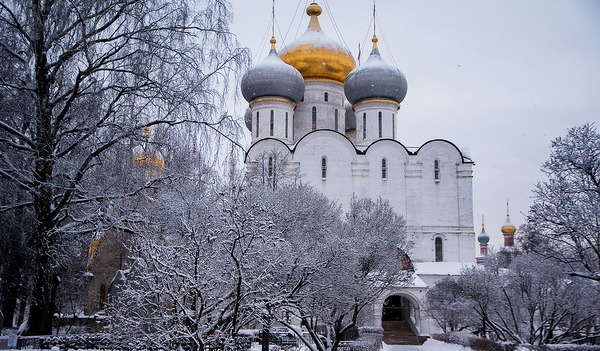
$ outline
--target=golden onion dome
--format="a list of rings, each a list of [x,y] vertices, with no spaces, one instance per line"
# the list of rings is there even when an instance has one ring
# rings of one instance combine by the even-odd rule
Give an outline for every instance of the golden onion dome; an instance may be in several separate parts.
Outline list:
[[[505,224],[501,227],[501,231],[503,234],[510,235],[514,234],[516,232],[517,228],[511,223],[509,213],[509,203],[507,199],[507,207],[506,220]]]
[[[311,18],[306,32],[296,40],[282,50],[280,57],[286,63],[296,68],[302,75],[305,80],[326,80],[340,83],[344,83],[348,74],[356,67],[356,63],[351,53],[341,45],[327,36],[322,31],[317,17],[322,13],[322,9],[317,3],[311,3],[306,12]]]
[[[515,233],[517,229],[510,221],[509,216],[507,216],[507,220],[503,226],[501,228],[501,232],[508,235],[513,234]]]
[[[150,150],[150,147],[148,145],[149,128],[147,126],[145,129],[145,135],[146,141],[143,146],[141,145],[136,146],[132,151],[132,160],[134,165],[143,167],[147,173],[152,174],[156,174],[160,173],[164,171],[165,165],[165,161],[163,156],[161,152],[157,150]]]

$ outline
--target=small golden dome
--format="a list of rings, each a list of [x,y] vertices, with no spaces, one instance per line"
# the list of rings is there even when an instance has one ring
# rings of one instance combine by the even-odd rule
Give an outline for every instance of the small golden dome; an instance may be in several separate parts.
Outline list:
[[[132,160],[134,165],[139,166],[145,169],[145,173],[149,175],[155,175],[159,174],[163,172],[165,167],[165,161],[163,155],[157,150],[149,150],[150,148],[148,145],[149,131],[149,127],[145,127],[144,131],[145,139],[144,145],[139,145],[135,147],[132,151]]]
[[[501,228],[501,232],[508,235],[515,234],[515,233],[517,229],[510,221],[507,217],[507,221]]]
[[[280,56],[284,62],[296,68],[302,75],[305,80],[326,80],[344,83],[348,74],[356,67],[356,63],[351,53],[341,45],[324,34],[321,29],[319,24],[318,17],[322,12],[322,8],[316,3],[311,3],[307,8],[306,12],[311,18],[306,32],[283,50]]]
[[[507,209],[506,220],[505,224],[501,227],[501,232],[506,235],[511,235],[516,233],[517,228],[511,223],[509,213],[509,203],[507,199]]]

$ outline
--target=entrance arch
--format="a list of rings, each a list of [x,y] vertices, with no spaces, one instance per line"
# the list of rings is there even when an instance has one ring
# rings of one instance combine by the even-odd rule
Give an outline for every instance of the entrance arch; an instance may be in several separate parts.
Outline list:
[[[388,344],[420,344],[420,340],[418,336],[420,332],[420,311],[418,302],[414,297],[402,292],[398,292],[388,295],[381,303],[381,325],[384,330],[384,341]]]

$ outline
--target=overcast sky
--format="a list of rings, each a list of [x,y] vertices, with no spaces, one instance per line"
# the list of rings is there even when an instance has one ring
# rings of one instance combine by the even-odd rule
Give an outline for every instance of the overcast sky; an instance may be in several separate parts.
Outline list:
[[[398,140],[408,147],[419,146],[429,140],[439,138],[449,140],[461,148],[468,148],[475,162],[473,183],[475,233],[480,233],[481,215],[485,214],[486,230],[496,247],[502,241],[499,229],[505,221],[506,199],[510,201],[511,220],[515,226],[521,225],[531,203],[531,190],[537,181],[544,179],[539,167],[548,158],[551,139],[565,134],[568,128],[588,122],[595,122],[600,129],[600,1],[592,0],[452,0],[377,0],[377,33],[382,55],[387,62],[396,65],[407,77],[408,93],[398,114]],[[364,49],[361,59],[363,63],[370,51],[371,26],[373,0],[320,0],[324,13],[319,17],[322,29],[330,37],[346,44],[357,59],[359,42]],[[272,0],[231,0],[235,17],[232,29],[242,45],[252,49],[255,64],[267,56]],[[305,9],[310,0],[275,0],[277,50],[304,32],[308,23]],[[242,116],[247,105],[236,106],[236,115]],[[330,15],[332,15],[342,39],[337,34]]]

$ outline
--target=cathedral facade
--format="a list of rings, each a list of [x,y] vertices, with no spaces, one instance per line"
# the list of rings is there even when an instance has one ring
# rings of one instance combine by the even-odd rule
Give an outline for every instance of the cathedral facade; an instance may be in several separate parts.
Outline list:
[[[426,336],[434,331],[434,322],[429,320],[422,309],[422,301],[428,288],[441,278],[460,274],[461,267],[475,264],[475,236],[473,224],[472,175],[473,160],[448,140],[436,139],[428,141],[418,148],[407,148],[396,136],[402,127],[400,107],[407,93],[407,80],[401,71],[385,62],[379,52],[375,34],[372,39],[373,47],[369,58],[359,66],[348,50],[321,31],[318,17],[323,10],[314,2],[305,10],[311,18],[307,31],[278,54],[275,37],[271,39],[271,50],[267,58],[249,70],[242,79],[241,91],[249,104],[245,119],[253,139],[245,159],[248,178],[276,187],[277,183],[292,179],[309,184],[347,209],[352,196],[386,199],[405,218],[407,234],[414,245],[409,255],[415,270],[413,285],[389,291],[373,308],[371,323],[376,326],[383,326],[387,332],[395,328],[409,328],[416,335]]]

